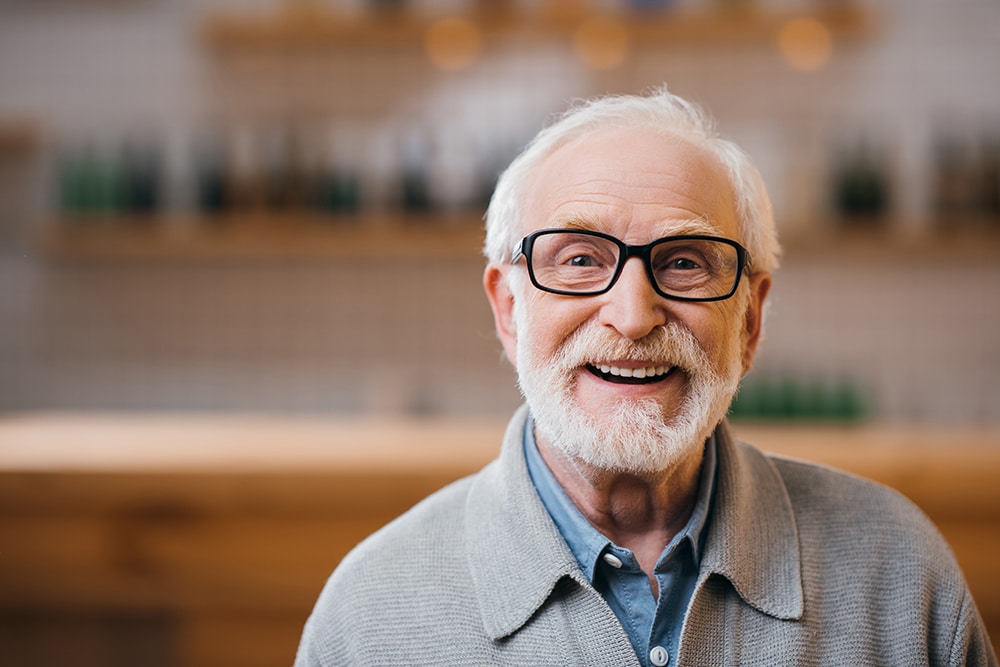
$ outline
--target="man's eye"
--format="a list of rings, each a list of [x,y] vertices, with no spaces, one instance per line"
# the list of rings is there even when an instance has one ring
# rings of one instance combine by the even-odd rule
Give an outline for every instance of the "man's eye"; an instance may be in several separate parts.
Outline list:
[[[674,270],[692,270],[701,268],[701,265],[697,262],[688,258],[675,258],[668,264],[667,268]]]
[[[579,255],[572,257],[568,260],[567,265],[577,267],[591,267],[598,266],[598,262],[594,257],[586,255]]]

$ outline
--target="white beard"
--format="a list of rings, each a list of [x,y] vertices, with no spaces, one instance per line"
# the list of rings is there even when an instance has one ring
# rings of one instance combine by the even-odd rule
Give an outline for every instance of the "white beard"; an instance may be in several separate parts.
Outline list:
[[[708,356],[688,329],[673,321],[658,328],[642,339],[633,342],[616,335],[609,329],[593,323],[581,327],[563,344],[553,358],[536,358],[537,346],[532,343],[531,323],[522,298],[516,298],[514,307],[517,347],[518,383],[541,436],[571,459],[602,470],[639,474],[668,470],[699,450],[726,413],[737,390],[742,371],[741,335],[732,335],[715,370]],[[608,406],[599,414],[586,413],[574,400],[575,375],[584,364],[607,360],[649,361],[653,365],[676,366],[688,376],[688,393],[680,405],[664,406],[654,399],[622,400]]]

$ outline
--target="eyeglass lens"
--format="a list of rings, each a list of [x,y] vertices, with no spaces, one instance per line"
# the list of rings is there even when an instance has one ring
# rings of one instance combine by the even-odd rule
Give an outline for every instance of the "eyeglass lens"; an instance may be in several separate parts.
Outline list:
[[[617,276],[623,248],[612,240],[593,235],[559,231],[536,236],[531,251],[531,268],[538,287],[569,293],[595,293],[608,289]],[[700,239],[670,239],[654,244],[650,250],[648,268],[660,290],[669,295],[692,299],[705,299],[721,297],[731,292],[739,276],[739,256],[736,247],[723,241]]]

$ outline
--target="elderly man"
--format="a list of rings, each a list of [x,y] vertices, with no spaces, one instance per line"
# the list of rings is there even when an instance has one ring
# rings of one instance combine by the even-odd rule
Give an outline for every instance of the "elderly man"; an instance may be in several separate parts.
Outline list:
[[[663,90],[650,96],[609,97],[582,104],[543,131],[501,176],[488,212],[484,284],[503,349],[513,364],[527,405],[513,416],[498,459],[478,473],[435,494],[358,546],[333,573],[305,628],[296,665],[873,665],[997,665],[981,620],[950,550],[927,519],[901,496],[874,484],[810,464],[774,458],[735,440],[723,419],[741,378],[751,367],[778,252],[773,216],[761,179],[743,152],[716,135],[704,113]]]

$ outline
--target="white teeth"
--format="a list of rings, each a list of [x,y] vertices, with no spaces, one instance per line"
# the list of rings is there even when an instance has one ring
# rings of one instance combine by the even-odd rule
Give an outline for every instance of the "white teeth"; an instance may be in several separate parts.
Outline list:
[[[628,378],[633,377],[641,379],[649,377],[653,377],[666,374],[671,367],[665,366],[653,366],[635,369],[612,366],[605,364],[597,366],[602,373]]]

